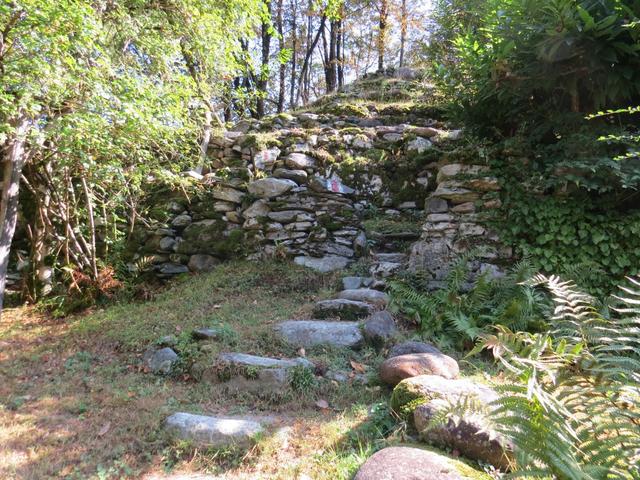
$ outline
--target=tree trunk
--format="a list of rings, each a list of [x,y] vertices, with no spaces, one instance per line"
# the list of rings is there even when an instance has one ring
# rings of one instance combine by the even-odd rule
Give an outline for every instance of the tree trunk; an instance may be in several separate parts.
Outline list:
[[[269,24],[265,22],[262,25],[261,29],[262,47],[261,68],[258,76],[257,87],[256,114],[257,118],[262,118],[265,114],[265,101],[268,94],[267,90],[269,75],[269,62],[271,37],[272,37]],[[266,5],[269,15],[271,15],[271,0],[266,1]]]
[[[342,88],[344,85],[344,29],[343,20],[338,21],[337,46],[337,74],[338,88]]]
[[[300,75],[300,79],[304,79],[307,75],[310,60],[314,50],[318,42],[325,25],[326,20],[326,16],[322,16],[320,25],[315,37],[313,41],[307,50],[304,60]],[[299,99],[303,89],[301,84],[298,90],[298,94],[297,99]],[[302,97],[308,99],[308,91],[306,97]]]
[[[286,63],[280,59],[279,72],[279,89],[277,105],[277,113],[283,113],[284,109],[286,86]],[[283,24],[283,0],[278,0],[277,7],[277,17],[276,19],[277,29],[279,36],[279,48],[280,52],[283,52],[285,48],[285,44]]]
[[[380,7],[379,23],[378,48],[378,72],[384,72],[384,63],[386,40],[387,35],[388,9],[388,0],[381,0]]]
[[[401,69],[404,65],[405,47],[406,43],[407,29],[407,7],[406,0],[402,0],[401,9],[401,15],[400,28],[401,32],[400,39],[400,53],[399,66]]]
[[[292,62],[291,69],[290,92],[290,108],[295,110],[296,106],[295,102],[296,80],[297,57],[298,53],[297,48],[298,39],[297,30],[297,0],[291,0],[292,20],[291,24],[292,30]]]
[[[26,116],[20,116],[15,123],[13,137],[8,143],[3,157],[4,167],[3,181],[0,211],[0,317],[2,311],[11,244],[13,239],[17,222],[20,179],[27,155],[26,146],[26,138],[30,123]]]

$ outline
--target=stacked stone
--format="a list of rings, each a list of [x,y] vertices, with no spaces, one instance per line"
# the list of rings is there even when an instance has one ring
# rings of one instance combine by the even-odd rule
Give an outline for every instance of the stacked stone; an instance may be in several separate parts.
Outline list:
[[[486,272],[492,276],[500,276],[503,272],[503,266],[509,264],[513,255],[512,249],[500,243],[500,238],[485,225],[488,212],[501,206],[498,194],[500,187],[497,179],[490,175],[489,166],[451,163],[439,166],[436,180],[437,188],[427,199],[425,206],[426,220],[423,226],[423,233],[420,240],[413,245],[409,263],[412,270],[423,270],[431,275],[430,287],[434,289],[441,287],[450,269],[451,263],[463,253],[475,251],[474,259],[471,263],[471,278]]]

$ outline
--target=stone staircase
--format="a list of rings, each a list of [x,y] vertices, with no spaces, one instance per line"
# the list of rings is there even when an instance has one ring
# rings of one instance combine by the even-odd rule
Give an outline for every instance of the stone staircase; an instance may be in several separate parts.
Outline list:
[[[463,230],[477,238],[469,203],[482,198],[467,189],[455,198],[444,187],[463,189],[464,184],[452,184],[451,175],[442,177],[443,164],[423,161],[434,147],[459,140],[460,132],[447,130],[416,107],[407,111],[396,105],[383,106],[362,102],[350,105],[354,90],[321,101],[312,111],[277,115],[261,121],[244,121],[214,140],[211,153],[213,171],[196,180],[211,189],[207,203],[180,204],[157,230],[148,233],[140,251],[157,255],[153,268],[160,274],[207,270],[194,265],[216,264],[222,256],[212,247],[229,238],[251,242],[250,258],[258,259],[279,253],[291,257],[297,264],[323,272],[343,271],[360,257],[366,257],[366,273],[342,275],[342,287],[333,297],[316,302],[310,318],[285,320],[273,326],[274,343],[280,343],[287,352],[298,351],[298,358],[266,358],[233,351],[219,354],[214,365],[197,375],[230,391],[273,397],[287,390],[293,375],[305,374],[337,382],[354,381],[347,371],[323,370],[305,357],[305,350],[328,345],[335,349],[390,349],[378,372],[379,381],[392,387],[391,408],[418,432],[416,439],[507,470],[511,460],[510,448],[477,417],[465,417],[430,429],[430,423],[452,403],[471,399],[487,408],[496,395],[490,388],[459,378],[458,362],[426,342],[398,342],[402,334],[388,309],[387,280],[419,263],[438,262],[427,257],[429,252],[444,248],[449,261],[452,251],[438,242],[464,221]],[[449,457],[404,446],[384,449],[367,461],[355,479],[451,479],[484,478],[481,473],[460,467]],[[166,419],[165,428],[172,437],[206,447],[248,446],[256,435],[270,431],[269,417],[216,417],[177,412]],[[406,178],[400,185],[387,180],[395,167],[382,163],[354,169],[354,159],[373,151],[392,152],[399,159],[412,159]],[[179,356],[167,347],[148,351],[144,360],[149,371],[166,374]],[[366,229],[367,210],[375,204],[378,222],[400,225],[392,229]],[[424,228],[402,228],[408,218],[422,225],[426,198],[429,217]],[[484,168],[475,172],[485,177],[485,191],[496,192]],[[401,197],[408,191],[414,192],[415,201]],[[357,374],[355,380],[367,383],[367,375]],[[428,246],[414,246],[419,239]],[[367,89],[356,93],[366,98]],[[216,338],[201,333],[197,338]]]

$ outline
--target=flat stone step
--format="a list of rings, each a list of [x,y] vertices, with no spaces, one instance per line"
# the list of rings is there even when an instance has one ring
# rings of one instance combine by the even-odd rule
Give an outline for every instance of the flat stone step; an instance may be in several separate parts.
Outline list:
[[[264,369],[288,369],[298,366],[302,366],[311,369],[315,368],[314,364],[307,359],[299,357],[291,359],[279,359],[266,357],[262,357],[243,353],[231,352],[225,352],[218,355],[218,362],[234,366],[259,368]]]
[[[343,320],[352,321],[361,318],[369,317],[376,310],[375,306],[365,302],[343,299],[333,299],[331,300],[325,300],[317,302],[313,310],[314,316],[319,319],[336,318]]]
[[[393,262],[380,262],[373,265],[370,269],[370,273],[375,277],[383,278],[387,278],[402,270],[404,264]]]
[[[305,256],[294,257],[294,262],[299,265],[315,270],[322,273],[326,273],[346,268],[350,262],[347,258],[338,256],[327,256],[320,258]]]
[[[363,335],[357,322],[331,321],[307,320],[289,320],[278,324],[275,328],[277,334],[288,344],[299,347],[308,347],[318,345],[327,344],[342,347],[348,347],[355,348],[360,346],[364,341]]]
[[[380,307],[385,307],[387,304],[389,299],[386,293],[376,290],[365,288],[360,289],[344,290],[338,294],[338,298],[368,303]]]
[[[364,287],[370,287],[374,280],[374,279],[370,277],[365,277],[350,276],[342,278],[343,289],[347,290],[352,289],[356,289]]]
[[[167,418],[164,423],[165,430],[170,434],[172,438],[192,442],[195,446],[220,448],[231,446],[250,446],[256,436],[265,430],[260,422],[243,418],[217,417],[178,412]]]
[[[406,261],[408,257],[406,253],[373,253],[372,255],[373,259],[379,262],[400,263]]]

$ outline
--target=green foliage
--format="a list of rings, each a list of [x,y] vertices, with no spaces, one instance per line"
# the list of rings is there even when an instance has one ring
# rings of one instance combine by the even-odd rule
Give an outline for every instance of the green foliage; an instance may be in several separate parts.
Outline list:
[[[511,374],[510,382],[499,389],[502,394],[491,415],[498,430],[511,439],[516,447],[519,475],[531,478],[548,476],[561,479],[640,479],[640,412],[638,408],[640,397],[640,307],[640,282],[630,279],[630,287],[623,287],[618,307],[609,318],[595,307],[594,299],[577,290],[572,282],[563,282],[558,278],[539,275],[528,284],[533,287],[543,285],[550,291],[556,305],[555,313],[549,319],[550,331],[535,334],[512,331],[505,327],[498,327],[496,335],[484,335],[478,347],[490,349]]]
[[[504,132],[521,125],[521,121],[531,122],[559,112],[575,112],[620,106],[637,99],[640,94],[640,32],[632,22],[640,16],[640,4],[627,0],[582,1],[566,0],[493,0],[475,3],[472,13],[461,14],[460,2],[443,0],[437,3],[437,16],[442,22],[436,29],[436,35],[451,40],[455,49],[442,51],[437,57],[435,72],[441,86],[459,100],[469,116],[480,125],[483,121],[489,126],[498,126]],[[462,15],[462,21],[456,24],[452,20]]]
[[[294,391],[304,396],[309,396],[313,391],[317,385],[317,381],[313,371],[305,365],[297,365],[289,370],[288,374],[289,376],[289,384]]]
[[[544,196],[527,194],[519,187],[511,185],[506,196],[501,216],[494,224],[504,241],[514,245],[518,254],[527,255],[536,269],[548,272],[554,271],[569,275],[594,293],[605,294],[612,290],[612,284],[626,275],[636,275],[640,261],[640,211],[620,212],[611,204],[607,205],[602,199],[595,202],[587,196],[572,197]],[[577,266],[582,266],[580,278],[574,276]]]
[[[503,277],[490,280],[486,274],[480,275],[472,286],[468,284],[469,264],[473,252],[455,261],[442,288],[430,293],[425,292],[417,281],[412,283],[398,281],[390,283],[391,299],[391,308],[408,316],[418,324],[424,337],[445,347],[463,348],[487,332],[496,324],[524,330],[540,329],[542,315],[545,310],[545,302],[540,293],[521,283],[533,274],[533,266],[527,261],[522,261]]]

